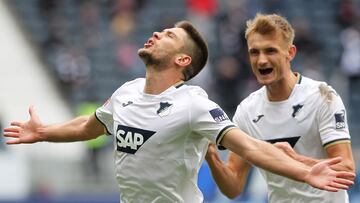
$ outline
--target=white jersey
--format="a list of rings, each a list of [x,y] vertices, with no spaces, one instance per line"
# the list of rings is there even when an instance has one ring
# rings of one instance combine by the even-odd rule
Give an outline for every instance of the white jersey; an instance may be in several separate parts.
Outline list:
[[[296,84],[290,96],[287,100],[278,102],[272,102],[268,100],[265,86],[253,93],[240,103],[236,111],[233,121],[241,129],[255,138],[268,141],[272,143],[281,141],[285,141],[289,142],[297,153],[310,157],[322,159],[327,157],[325,149],[327,147],[340,142],[350,142],[350,137],[348,129],[344,106],[341,99],[332,88],[325,83],[316,81],[305,77],[300,77],[299,83]],[[332,203],[344,203],[349,202],[347,192],[342,190],[336,193],[328,192],[316,189],[304,183],[294,181],[284,177],[273,174],[264,170],[260,170],[266,179],[268,186],[268,198],[270,203],[317,203],[321,202]]]
[[[120,198],[122,203],[134,202],[159,203],[174,202],[198,203],[203,201],[203,196],[197,185],[198,172],[206,153],[209,141],[219,143],[227,130],[235,127],[218,105],[207,98],[207,94],[199,87],[182,84],[178,86],[173,86],[158,95],[151,95],[143,93],[145,79],[141,78],[126,83],[115,92],[107,103],[96,111],[96,118],[103,123],[110,134],[114,135],[116,176],[120,190]]]

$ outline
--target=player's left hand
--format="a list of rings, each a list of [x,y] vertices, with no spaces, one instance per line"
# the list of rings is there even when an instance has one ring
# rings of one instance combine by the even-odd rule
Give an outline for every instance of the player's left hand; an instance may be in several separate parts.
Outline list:
[[[341,189],[347,190],[350,186],[354,184],[354,182],[347,179],[352,178],[352,180],[355,176],[355,174],[351,172],[341,171],[336,171],[332,169],[331,170],[331,166],[341,162],[342,157],[335,157],[337,158],[333,158],[322,161],[314,165],[311,169],[310,173],[305,178],[305,182],[314,187],[319,189],[326,190],[332,192],[336,192],[340,190]]]

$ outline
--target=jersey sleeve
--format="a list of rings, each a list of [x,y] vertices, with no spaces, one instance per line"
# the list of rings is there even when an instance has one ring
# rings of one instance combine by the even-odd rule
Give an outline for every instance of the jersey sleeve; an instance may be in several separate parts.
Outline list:
[[[107,134],[111,135],[115,134],[113,132],[113,117],[112,102],[112,98],[110,98],[102,106],[97,109],[95,113],[95,117],[103,124],[106,129]]]
[[[331,101],[324,101],[321,105],[319,112],[319,119],[318,117],[320,135],[324,148],[326,148],[332,145],[345,142],[348,143],[350,142],[350,138],[347,121],[346,115],[346,111],[343,103],[339,95],[337,95],[333,90]]]
[[[229,130],[236,127],[230,120],[224,111],[217,104],[206,98],[199,97],[194,99],[190,108],[190,121],[192,130],[201,135],[216,143],[220,149],[223,148],[219,144],[226,133]]]
[[[247,133],[248,133],[246,128],[246,124],[247,120],[245,118],[245,110],[242,108],[244,108],[242,104],[239,104],[237,107],[237,108],[233,117],[233,121],[236,125],[238,127],[243,131]]]

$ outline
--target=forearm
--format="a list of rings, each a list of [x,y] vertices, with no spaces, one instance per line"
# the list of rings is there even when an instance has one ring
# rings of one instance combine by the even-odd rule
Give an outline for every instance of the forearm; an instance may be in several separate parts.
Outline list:
[[[82,141],[91,139],[96,137],[85,130],[84,130],[89,118],[89,116],[80,116],[78,117],[65,123],[61,124],[50,125],[44,126],[38,129],[39,134],[41,141],[56,142],[67,142]]]
[[[231,132],[222,139],[222,145],[226,147],[251,163],[259,167],[269,171],[298,181],[305,182],[309,174],[310,169],[311,168],[300,162],[296,161],[288,156],[286,154],[270,144],[250,137],[245,134],[239,130],[232,130],[235,132]]]
[[[343,171],[356,173],[355,172],[354,162],[350,160],[342,158],[344,159],[339,163],[331,166],[331,170],[332,169],[336,171]],[[291,156],[291,157],[298,161],[299,161],[311,167],[320,162],[324,161],[324,159],[317,159],[305,156],[298,154],[294,155]],[[356,178],[352,177],[347,177],[348,180],[352,180],[352,181]]]
[[[352,156],[352,154],[350,154],[351,150],[337,150],[342,152],[340,153],[336,153],[328,152],[328,157],[331,158],[335,157],[340,156],[343,158],[341,162],[337,164],[331,166],[332,169],[338,171],[356,172],[355,171],[354,162]],[[310,157],[304,156],[293,151],[287,153],[290,157],[307,165],[311,167],[318,163],[325,160],[323,159],[318,159]]]
[[[206,156],[206,159],[211,171],[213,177],[217,185],[222,193],[229,198],[233,199],[241,194],[245,186],[245,185],[250,167],[250,165],[244,162],[243,167],[238,168],[230,166],[231,162],[231,157],[229,160],[229,164],[227,164],[222,161],[217,153],[213,153]]]
[[[263,142],[258,141],[260,140],[256,140],[257,149],[249,150],[245,153],[245,158],[250,162],[257,166],[265,169],[272,172],[301,182],[306,182],[305,178],[308,174],[311,168],[291,158],[281,151],[269,143]]]

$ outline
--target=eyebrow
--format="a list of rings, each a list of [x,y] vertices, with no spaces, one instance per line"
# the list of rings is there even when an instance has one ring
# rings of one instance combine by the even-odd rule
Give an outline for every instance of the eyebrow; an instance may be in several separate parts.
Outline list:
[[[172,35],[176,38],[178,38],[178,36],[173,32],[167,29],[166,29],[162,31]]]
[[[252,48],[248,49],[248,52],[258,51],[258,49],[256,48]]]

